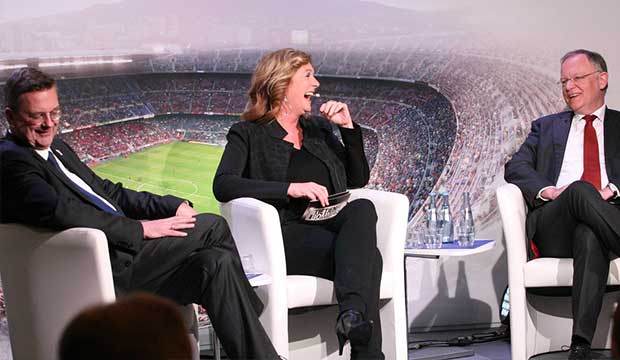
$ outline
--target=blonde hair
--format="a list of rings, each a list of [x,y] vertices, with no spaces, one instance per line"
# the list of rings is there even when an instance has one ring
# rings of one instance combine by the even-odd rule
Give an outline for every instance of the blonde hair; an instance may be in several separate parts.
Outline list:
[[[291,79],[297,70],[302,66],[311,63],[311,56],[303,51],[297,50],[290,48],[284,48],[268,54],[262,57],[255,70],[252,76],[250,87],[248,93],[250,99],[243,114],[241,116],[242,120],[255,121],[261,121],[270,120],[274,118],[284,99],[285,93]]]

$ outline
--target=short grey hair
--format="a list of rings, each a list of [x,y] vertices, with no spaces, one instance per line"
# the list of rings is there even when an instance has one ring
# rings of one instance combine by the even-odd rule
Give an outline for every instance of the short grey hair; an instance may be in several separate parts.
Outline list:
[[[593,66],[599,71],[603,72],[607,72],[607,65],[605,60],[602,55],[596,52],[584,49],[579,49],[568,52],[561,59],[561,64],[563,64],[566,60],[575,56],[581,55],[585,55]]]

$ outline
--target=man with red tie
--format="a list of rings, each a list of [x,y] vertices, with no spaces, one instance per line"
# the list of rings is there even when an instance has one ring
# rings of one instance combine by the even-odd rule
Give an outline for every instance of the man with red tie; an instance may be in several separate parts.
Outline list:
[[[526,227],[532,257],[557,257],[574,259],[573,287],[572,291],[573,325],[569,359],[590,359],[590,345],[602,303],[609,267],[610,256],[620,256],[620,208],[617,204],[620,178],[620,112],[606,108],[605,96],[608,85],[608,76],[606,62],[600,54],[591,51],[580,49],[568,53],[562,57],[560,83],[564,99],[570,110],[540,118],[532,123],[530,134],[505,167],[505,180],[519,187],[529,208]]]

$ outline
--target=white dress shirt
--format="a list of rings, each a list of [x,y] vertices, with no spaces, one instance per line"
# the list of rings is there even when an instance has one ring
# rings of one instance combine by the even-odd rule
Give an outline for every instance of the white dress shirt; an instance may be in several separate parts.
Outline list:
[[[584,115],[576,114],[573,116],[560,172],[556,185],[556,187],[561,187],[581,179],[583,172],[584,130],[586,123]],[[604,142],[604,122],[606,105],[604,105],[591,114],[597,117],[593,122],[593,126],[595,130],[597,138],[601,179],[601,185],[604,189],[609,183],[605,165]]]
[[[584,131],[586,123],[583,114],[574,114],[572,119],[561,168],[559,176],[555,186],[558,188],[581,179],[583,172]],[[604,104],[591,114],[597,116],[593,123],[597,138],[599,155],[599,162],[601,177],[601,184],[602,188],[609,187],[617,198],[619,192],[615,184],[609,182],[605,164],[604,141],[604,125],[606,105]],[[543,197],[542,192],[552,186],[548,186],[541,189],[538,193],[537,198],[546,201],[550,200]]]

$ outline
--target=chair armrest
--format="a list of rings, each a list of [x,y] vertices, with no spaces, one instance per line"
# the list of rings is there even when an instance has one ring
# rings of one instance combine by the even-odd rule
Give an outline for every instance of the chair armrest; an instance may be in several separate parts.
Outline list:
[[[390,271],[399,274],[403,268],[402,264],[403,260],[408,219],[409,202],[406,196],[396,193],[367,189],[355,189],[350,190],[351,194],[350,200],[361,198],[367,199],[373,202],[378,216],[377,227],[377,245],[382,255],[384,267],[384,271]]]
[[[274,282],[286,280],[286,263],[279,216],[275,208],[271,205],[253,198],[239,198],[220,205],[221,213],[226,220],[230,228],[241,256],[246,255],[252,255],[255,269],[271,276]]]
[[[517,186],[513,184],[506,184],[496,188],[496,195],[506,241],[506,247],[509,269],[513,268],[513,264],[522,274],[522,265],[527,262],[527,247],[526,224],[526,206],[521,192]]]
[[[2,238],[0,245],[0,270],[9,266],[21,267],[28,266],[47,278],[39,281],[54,284],[72,282],[66,275],[71,275],[77,278],[81,278],[81,272],[85,267],[89,273],[84,276],[94,276],[99,282],[97,292],[107,301],[115,301],[115,295],[106,235],[100,230],[91,228],[72,228],[60,232],[18,224],[0,224],[0,231]],[[72,259],[71,254],[81,255]],[[27,266],[25,262],[33,262]]]
[[[106,236],[102,231],[88,228],[74,228],[59,232],[16,224],[0,224],[0,271],[5,292],[12,346],[15,358],[42,359],[57,353],[57,344],[62,331],[70,319],[85,307],[95,304],[114,301],[115,294]]]

